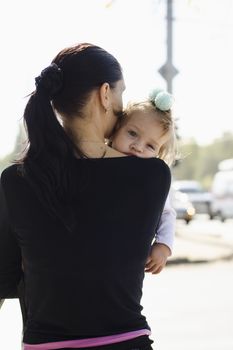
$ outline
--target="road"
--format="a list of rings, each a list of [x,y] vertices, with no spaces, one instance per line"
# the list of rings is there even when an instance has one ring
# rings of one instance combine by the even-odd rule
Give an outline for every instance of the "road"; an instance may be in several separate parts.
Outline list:
[[[174,262],[177,264],[179,260],[189,262],[204,262],[225,260],[229,260],[233,259],[233,220],[229,220],[223,223],[218,220],[210,220],[204,215],[199,215],[196,219],[192,221],[187,225],[181,221],[177,221],[176,232],[176,237],[174,247],[173,255],[169,262]]]
[[[147,276],[144,283],[144,294],[143,298],[144,312],[148,317],[153,333],[153,337],[156,341],[154,347],[155,350],[233,350],[233,285],[232,281],[233,267],[233,261],[229,262],[220,262],[207,264],[175,265],[168,267],[158,276]]]
[[[224,223],[217,220],[209,221],[205,215],[200,215],[188,225],[177,221],[177,230],[173,256],[171,260],[172,264],[168,265],[162,273],[156,276],[147,275],[144,284],[144,293],[143,297],[144,311],[148,318],[153,332],[153,336],[156,340],[154,350],[233,350],[233,285],[232,281],[233,269],[233,220],[229,220]]]
[[[188,225],[178,222],[177,227],[177,235],[174,254],[174,263],[176,258],[183,256],[186,263],[170,264],[158,275],[151,275],[147,274],[144,283],[144,292],[142,300],[144,307],[143,314],[145,314],[152,329],[152,336],[155,341],[154,350],[233,350],[233,285],[232,281],[233,269],[233,261],[230,257],[233,249],[233,220],[223,224],[216,220],[210,221],[203,217],[199,217]],[[6,301],[0,312],[0,350],[20,350],[21,332],[22,325],[19,306],[17,300]]]

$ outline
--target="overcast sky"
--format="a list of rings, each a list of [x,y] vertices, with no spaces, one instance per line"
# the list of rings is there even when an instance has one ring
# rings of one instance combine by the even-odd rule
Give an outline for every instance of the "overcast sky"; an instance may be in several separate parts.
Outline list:
[[[124,97],[124,101],[144,98],[152,87],[167,87],[157,70],[166,62],[166,0],[68,0],[64,1],[54,0],[26,0],[16,1],[8,0],[1,3],[0,19],[1,41],[1,75],[0,82],[1,102],[0,125],[0,158],[12,150],[20,121],[26,101],[24,97],[34,89],[34,79],[62,48],[75,43],[84,41],[100,45],[115,55],[123,67],[127,88]],[[174,80],[174,95],[175,99],[174,116],[178,118],[179,132],[183,140],[193,137],[200,143],[208,143],[226,131],[233,131],[233,121],[231,84],[233,77],[233,0],[174,0],[174,64],[179,71]]]

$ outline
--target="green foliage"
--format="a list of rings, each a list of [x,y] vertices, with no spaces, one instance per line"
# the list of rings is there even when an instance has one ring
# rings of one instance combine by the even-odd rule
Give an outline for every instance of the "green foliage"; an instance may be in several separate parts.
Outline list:
[[[194,180],[200,181],[203,186],[207,189],[209,189],[211,185],[213,177],[216,172],[218,168],[218,163],[222,160],[230,158],[233,158],[233,133],[224,133],[221,137],[217,139],[212,143],[208,145],[204,146],[198,145],[193,139],[188,143],[184,144],[180,146],[181,159],[178,163],[176,167],[173,168],[172,172],[175,179],[179,180],[183,179]]]

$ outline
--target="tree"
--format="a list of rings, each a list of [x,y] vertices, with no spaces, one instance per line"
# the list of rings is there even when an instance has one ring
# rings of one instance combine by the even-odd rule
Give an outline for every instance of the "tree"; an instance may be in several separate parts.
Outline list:
[[[193,140],[188,143],[184,144],[180,146],[181,152],[181,159],[176,167],[172,171],[175,179],[185,179],[189,180],[193,179],[201,182],[204,187],[209,188],[211,185],[214,174],[217,172],[219,162],[225,159],[233,158],[233,134],[228,132],[222,135],[221,137],[215,140],[211,144],[204,146],[200,146]]]

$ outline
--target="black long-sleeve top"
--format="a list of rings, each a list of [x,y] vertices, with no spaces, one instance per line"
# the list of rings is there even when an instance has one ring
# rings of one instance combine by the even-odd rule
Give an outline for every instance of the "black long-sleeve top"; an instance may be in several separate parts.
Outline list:
[[[141,329],[150,328],[142,312],[141,299],[145,264],[170,186],[171,177],[169,167],[160,159],[143,159],[131,156],[129,157],[93,159],[77,159],[75,165],[76,181],[80,180],[80,173],[87,172],[85,184],[72,202],[75,219],[75,229],[70,233],[60,221],[51,217],[23,176],[18,171],[18,165],[13,165],[4,170],[1,177],[0,230],[0,299],[17,297],[19,283],[23,278],[25,287],[23,299],[26,310],[26,320],[23,341],[31,344],[111,335]]]

